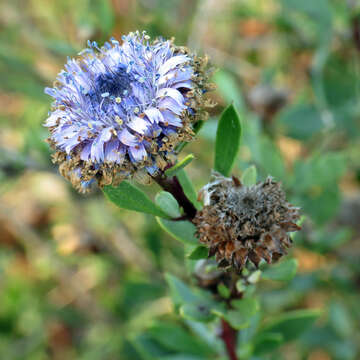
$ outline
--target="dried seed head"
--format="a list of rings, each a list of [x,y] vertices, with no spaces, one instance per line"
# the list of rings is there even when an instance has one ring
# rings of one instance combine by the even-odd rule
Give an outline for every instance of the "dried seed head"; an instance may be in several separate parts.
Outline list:
[[[264,181],[249,187],[243,186],[237,178],[226,178],[214,172],[212,181],[201,190],[201,197],[204,202],[204,208],[198,212],[194,220],[197,227],[197,235],[200,241],[209,247],[209,257],[214,255],[219,267],[226,267],[230,266],[240,271],[250,261],[257,267],[262,258],[269,263],[276,261],[287,252],[292,242],[287,232],[301,230],[295,222],[299,219],[299,209],[288,203],[280,184],[269,177]]]

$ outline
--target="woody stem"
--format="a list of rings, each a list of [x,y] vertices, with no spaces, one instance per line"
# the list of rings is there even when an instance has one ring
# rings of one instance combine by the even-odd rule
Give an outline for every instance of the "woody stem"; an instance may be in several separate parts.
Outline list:
[[[237,330],[231,327],[229,323],[223,319],[221,321],[221,332],[220,337],[223,341],[229,358],[229,360],[239,360],[236,353]]]

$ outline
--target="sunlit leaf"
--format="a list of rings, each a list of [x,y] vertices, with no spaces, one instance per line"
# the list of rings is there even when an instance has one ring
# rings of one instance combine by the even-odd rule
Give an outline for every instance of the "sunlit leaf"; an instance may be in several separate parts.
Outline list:
[[[233,104],[230,104],[223,112],[220,117],[216,134],[215,157],[214,169],[225,176],[229,176],[236,158],[240,146],[241,132],[241,124],[239,115]]]
[[[156,219],[163,230],[164,230],[177,240],[185,244],[198,244],[198,240],[195,236],[196,227],[191,222],[187,221],[175,221],[158,218]]]
[[[241,179],[241,183],[246,186],[256,185],[257,175],[257,170],[255,166],[253,165],[249,167],[243,172]]]
[[[279,263],[275,264],[273,264],[267,268],[262,272],[262,277],[263,279],[267,279],[279,281],[290,281],[296,274],[298,263],[296,259],[287,259],[289,260],[284,260]]]
[[[120,185],[116,187],[110,186],[106,186],[103,188],[103,192],[109,200],[119,207],[122,208],[139,212],[146,213],[166,218],[170,217],[159,207],[150,200],[145,193],[138,188],[127,181],[123,181]]]
[[[180,170],[184,168],[194,159],[194,155],[192,154],[188,154],[184,159],[180,161],[170,168],[165,171],[165,175],[170,177],[176,175]]]
[[[201,203],[197,201],[197,193],[192,183],[185,170],[183,169],[182,169],[177,172],[177,177],[182,187],[185,194],[188,198],[198,210],[202,207]]]
[[[169,216],[175,218],[179,217],[181,214],[179,206],[176,200],[171,193],[165,191],[161,191],[156,195],[155,200],[156,205]]]

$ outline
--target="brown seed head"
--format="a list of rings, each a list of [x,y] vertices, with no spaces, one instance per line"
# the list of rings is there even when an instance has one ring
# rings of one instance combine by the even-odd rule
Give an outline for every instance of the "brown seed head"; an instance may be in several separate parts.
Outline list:
[[[219,267],[232,267],[240,271],[250,261],[257,267],[262,258],[269,263],[277,261],[281,256],[285,255],[292,242],[287,232],[301,230],[295,222],[299,219],[299,208],[293,206],[286,201],[285,192],[281,189],[281,184],[276,182],[269,176],[265,181],[252,186],[243,186],[238,178],[226,178],[214,172],[212,181],[201,190],[201,196],[204,202],[204,208],[198,212],[194,220],[197,227],[197,236],[201,242],[207,245],[209,249],[209,257],[214,255]]]

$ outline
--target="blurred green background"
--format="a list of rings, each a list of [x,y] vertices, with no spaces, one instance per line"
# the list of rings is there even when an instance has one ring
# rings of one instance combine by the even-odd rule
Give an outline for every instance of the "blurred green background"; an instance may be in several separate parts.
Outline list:
[[[244,131],[242,147],[235,170],[238,175],[249,165],[256,164],[261,178],[269,174],[282,181],[292,202],[304,209],[303,231],[296,235],[292,255],[299,260],[299,273],[289,284],[261,283],[258,289],[264,316],[291,309],[322,308],[323,316],[299,340],[283,346],[272,355],[259,356],[255,359],[314,360],[355,360],[360,358],[360,8],[357,0],[49,0],[0,0],[0,359],[9,360],[96,360],[147,360],[147,351],[136,342],[137,334],[149,332],[157,319],[178,323],[163,276],[165,270],[187,281],[192,281],[184,265],[183,247],[161,231],[152,217],[117,209],[105,199],[100,191],[87,196],[78,195],[57,172],[50,160],[50,151],[45,141],[48,132],[42,126],[52,100],[43,93],[43,87],[51,85],[69,55],[74,56],[85,46],[87,39],[103,41],[137,29],[146,30],[152,36],[175,37],[177,43],[207,54],[218,69],[214,77],[218,90],[210,95],[218,103],[196,141],[187,147],[181,157],[192,151],[197,157],[187,169],[198,189],[207,182],[212,162],[217,117],[225,105],[233,100],[243,119]],[[156,185],[146,189],[150,194],[156,192]],[[191,332],[191,324],[180,324]],[[167,344],[170,355],[173,349]]]

